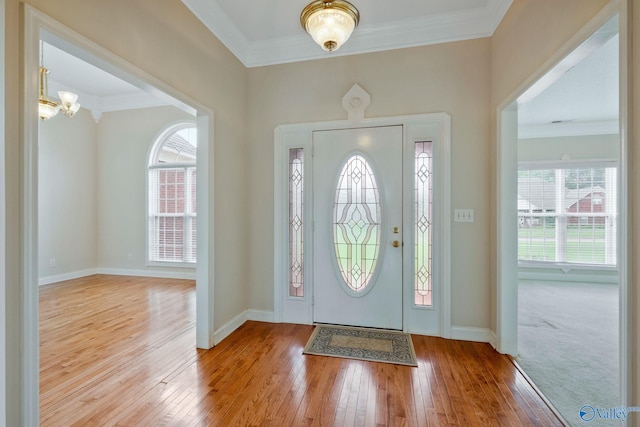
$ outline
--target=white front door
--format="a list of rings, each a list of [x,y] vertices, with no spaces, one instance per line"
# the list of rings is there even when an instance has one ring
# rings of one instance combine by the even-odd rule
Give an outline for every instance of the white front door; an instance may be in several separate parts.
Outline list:
[[[313,243],[313,316],[314,322],[401,330],[403,326],[402,257],[402,209],[403,205],[402,164],[403,126],[389,126],[357,129],[318,131],[313,132],[314,169],[313,202],[314,236]]]

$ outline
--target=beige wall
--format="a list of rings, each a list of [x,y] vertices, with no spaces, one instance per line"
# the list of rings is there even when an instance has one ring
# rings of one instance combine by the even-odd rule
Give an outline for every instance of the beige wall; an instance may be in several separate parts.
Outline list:
[[[250,308],[273,311],[273,136],[274,128],[280,124],[347,119],[347,114],[341,105],[342,98],[355,82],[371,94],[371,105],[366,112],[367,117],[391,116],[445,111],[452,116],[452,205],[456,207],[475,208],[475,224],[452,224],[453,269],[452,274],[452,325],[457,326],[488,328],[490,315],[488,230],[485,225],[490,211],[489,164],[490,144],[489,140],[490,64],[489,39],[461,42],[250,69],[248,73],[249,103],[249,143],[248,168],[250,176],[250,199],[254,205],[250,220]]]
[[[599,159],[614,160],[619,159],[620,139],[619,134],[611,134],[607,135],[592,135],[538,138],[518,139],[518,161],[559,161],[566,155],[571,160],[595,160]]]
[[[70,120],[61,113],[53,119],[40,122],[38,156],[38,269],[40,278],[65,274],[95,268],[97,264],[96,249],[96,201],[96,175],[97,169],[96,146],[96,125],[88,110],[82,109]],[[53,257],[56,261],[55,267],[50,267],[49,262]]]
[[[146,267],[146,204],[147,198],[146,187],[148,156],[149,148],[157,136],[171,124],[181,120],[195,120],[195,118],[173,107],[151,108],[104,113],[97,127],[97,149],[98,161],[97,180],[98,208],[97,235],[98,267],[106,269],[143,271],[176,271],[183,273],[194,273],[194,269],[170,269],[154,267]],[[128,254],[132,254],[132,260],[128,259]]]
[[[177,121],[196,120],[192,116],[174,107],[157,107],[104,113],[97,125],[88,110],[82,109],[71,121],[61,115],[53,119],[41,122],[39,137],[39,217],[38,230],[39,278],[48,282],[58,276],[81,274],[85,271],[98,269],[128,274],[160,273],[178,275],[195,274],[195,268],[166,268],[146,266],[146,170],[149,148],[159,133]],[[50,258],[56,258],[56,267],[49,267]]]

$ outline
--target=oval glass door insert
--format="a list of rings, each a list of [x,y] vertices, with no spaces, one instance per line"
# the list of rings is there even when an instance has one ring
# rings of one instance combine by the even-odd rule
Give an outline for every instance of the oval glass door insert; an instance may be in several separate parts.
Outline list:
[[[340,174],[335,195],[333,213],[333,228],[335,252],[338,266],[345,283],[351,291],[358,293],[363,292],[368,286],[375,270],[379,254],[381,231],[380,204],[379,193],[375,176],[370,165],[362,155],[356,154],[348,159]]]

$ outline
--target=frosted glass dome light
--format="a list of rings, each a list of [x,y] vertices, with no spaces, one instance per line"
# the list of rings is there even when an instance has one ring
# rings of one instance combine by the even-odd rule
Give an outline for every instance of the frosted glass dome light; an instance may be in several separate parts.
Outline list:
[[[301,14],[300,20],[303,27],[311,36],[315,42],[327,51],[333,51],[339,49],[349,38],[359,21],[359,11],[350,3],[343,0],[316,0],[305,7]]]

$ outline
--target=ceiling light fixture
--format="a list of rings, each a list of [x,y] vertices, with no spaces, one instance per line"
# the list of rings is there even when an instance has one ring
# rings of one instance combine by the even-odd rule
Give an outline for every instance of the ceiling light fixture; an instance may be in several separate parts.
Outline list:
[[[330,52],[339,49],[349,38],[351,34],[359,22],[359,12],[352,4],[344,0],[315,0],[306,6],[303,10],[300,17],[301,24],[305,30],[309,33],[315,42],[325,50]]]
[[[43,120],[51,118],[57,115],[60,108],[58,104],[48,99],[48,75],[49,71],[45,67],[41,65],[39,70],[40,78],[40,90],[38,106],[39,112],[39,117]]]
[[[60,107],[65,115],[70,118],[73,117],[80,107],[80,104],[76,102],[78,97],[78,95],[71,92],[65,91],[58,91],[58,95],[61,102]]]
[[[78,97],[76,94],[66,91],[59,91],[58,95],[61,101],[59,104],[49,99],[48,94],[48,78],[49,70],[44,65],[44,45],[41,41],[41,62],[39,70],[40,83],[38,104],[39,116],[42,120],[48,119],[56,116],[61,109],[65,114],[69,118],[73,117],[80,107],[80,104],[76,102]]]

